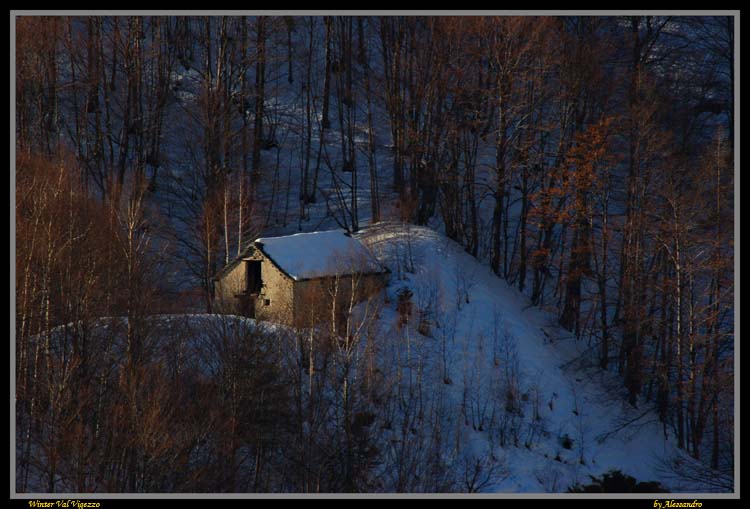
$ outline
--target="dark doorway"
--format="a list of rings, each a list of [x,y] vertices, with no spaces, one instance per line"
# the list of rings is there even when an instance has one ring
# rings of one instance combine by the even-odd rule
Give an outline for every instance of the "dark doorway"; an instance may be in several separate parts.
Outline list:
[[[261,272],[261,261],[256,261],[252,260],[246,262],[247,286],[247,293],[251,295],[255,295],[259,294],[262,285]]]

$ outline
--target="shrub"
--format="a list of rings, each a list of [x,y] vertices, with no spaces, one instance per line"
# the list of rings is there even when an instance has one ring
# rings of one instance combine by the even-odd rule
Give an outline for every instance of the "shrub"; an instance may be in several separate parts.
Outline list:
[[[658,481],[638,482],[634,477],[624,474],[618,470],[612,470],[602,475],[601,479],[591,476],[592,484],[584,485],[577,484],[570,487],[567,491],[571,493],[659,493],[668,492]]]
[[[573,440],[567,434],[562,437],[561,441],[561,445],[566,449],[572,449],[573,445]]]

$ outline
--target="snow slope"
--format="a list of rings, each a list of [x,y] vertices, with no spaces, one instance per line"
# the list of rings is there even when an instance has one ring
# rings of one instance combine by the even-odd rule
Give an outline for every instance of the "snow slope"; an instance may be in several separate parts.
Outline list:
[[[361,233],[360,238],[392,269],[393,277],[388,290],[394,299],[400,288],[410,288],[415,302],[428,302],[424,295],[438,294],[431,335],[412,345],[422,345],[425,363],[432,373],[440,372],[441,357],[447,357],[448,396],[456,408],[488,408],[497,397],[492,393],[508,389],[502,382],[513,357],[517,357],[519,397],[515,424],[517,433],[509,432],[504,446],[498,445],[498,430],[502,431],[504,407],[495,408],[495,417],[464,418],[462,443],[476,451],[476,458],[488,453],[503,463],[504,474],[481,490],[495,492],[531,492],[564,491],[575,482],[588,483],[590,475],[598,476],[611,469],[618,469],[640,481],[658,480],[672,491],[684,489],[677,479],[666,479],[659,462],[676,453],[675,440],[665,433],[651,407],[633,408],[626,402],[622,384],[614,374],[601,371],[586,359],[589,345],[575,340],[554,325],[554,318],[531,306],[527,299],[467,253],[456,243],[432,230],[415,226],[379,223]],[[449,338],[446,349],[438,347],[448,328]],[[390,319],[385,312],[383,321],[395,322],[392,308]],[[445,383],[444,376],[434,376],[434,383]]]
[[[554,317],[533,306],[521,295],[451,240],[428,228],[392,223],[376,223],[355,235],[392,273],[378,312],[379,339],[378,364],[387,383],[395,384],[390,402],[378,410],[385,437],[381,444],[391,445],[382,456],[384,490],[403,485],[402,491],[422,491],[430,485],[399,484],[401,475],[406,479],[428,475],[416,465],[399,473],[393,470],[402,457],[428,466],[430,447],[436,447],[444,474],[460,480],[480,464],[483,480],[458,491],[505,492],[564,492],[571,486],[615,469],[642,481],[658,481],[672,492],[696,492],[707,491],[665,473],[661,461],[677,454],[674,437],[664,431],[650,407],[632,408],[626,401],[622,383],[614,373],[602,372],[589,357],[589,345],[575,340],[554,325]],[[287,328],[234,315],[155,315],[150,338],[161,338],[160,344],[173,345],[158,355],[186,355],[195,360],[206,375],[215,371],[225,335],[260,327],[273,333]],[[126,319],[106,317],[91,325],[98,335],[123,337]],[[411,292],[414,310],[407,326],[399,327],[398,296],[405,288]],[[116,347],[109,353],[114,362],[124,354]],[[439,427],[441,442],[430,441]],[[419,412],[410,404],[418,400]]]

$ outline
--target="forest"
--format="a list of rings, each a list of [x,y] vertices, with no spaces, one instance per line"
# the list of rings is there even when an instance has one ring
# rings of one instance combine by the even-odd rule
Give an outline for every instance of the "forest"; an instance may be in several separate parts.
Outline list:
[[[399,356],[411,352],[413,338],[446,334],[434,296],[399,291],[350,314],[345,333],[322,322],[316,332],[252,327],[233,317],[211,319],[214,276],[257,237],[336,227],[356,234],[378,224],[399,224],[397,279],[415,271],[410,249],[421,227],[438,231],[541,311],[549,314],[580,351],[589,368],[615,377],[611,392],[639,416],[655,414],[660,432],[685,456],[671,470],[714,491],[735,490],[735,199],[735,29],[733,16],[289,16],[17,16],[15,22],[15,274],[14,346],[16,491],[27,492],[473,492],[495,487],[503,475],[494,454],[464,455],[452,427],[471,422],[507,446],[533,448],[541,433],[525,432],[534,399],[508,372],[519,364],[510,346],[495,364],[507,367],[498,388],[498,416],[474,422],[465,390],[460,410],[450,410],[439,392],[459,382],[444,369],[429,376]],[[452,281],[469,305],[471,283],[458,267]],[[396,329],[383,329],[380,305],[399,316]],[[540,489],[563,492],[568,486],[539,480]],[[448,355],[443,338],[441,364],[460,364]]]

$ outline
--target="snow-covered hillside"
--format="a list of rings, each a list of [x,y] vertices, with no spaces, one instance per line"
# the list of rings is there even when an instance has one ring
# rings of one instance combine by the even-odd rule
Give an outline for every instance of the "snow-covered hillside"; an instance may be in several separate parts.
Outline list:
[[[641,480],[658,480],[672,491],[689,490],[675,479],[666,479],[662,461],[675,454],[674,440],[668,437],[650,407],[635,409],[627,403],[623,390],[612,374],[603,372],[587,361],[587,346],[553,325],[554,318],[529,305],[528,299],[506,284],[455,243],[429,228],[381,223],[369,228],[359,236],[392,269],[393,277],[388,289],[390,301],[397,301],[397,293],[408,287],[416,306],[428,312],[429,327],[424,326],[425,336],[411,330],[411,357],[419,358],[425,384],[442,384],[448,415],[455,415],[459,425],[460,456],[469,452],[474,459],[495,458],[496,470],[481,491],[524,492],[564,491],[576,482],[587,483],[590,475],[598,476],[613,468]],[[395,303],[382,313],[383,324],[392,324],[388,336],[398,335]],[[415,311],[411,321],[420,321]]]
[[[405,224],[380,222],[360,231],[356,236],[392,273],[384,294],[358,305],[357,314],[370,318],[367,340],[308,370],[296,347],[306,350],[313,331],[298,331],[238,316],[203,314],[152,315],[142,325],[144,356],[191,387],[198,378],[224,384],[232,369],[257,369],[261,358],[280,369],[277,383],[300,397],[300,409],[315,403],[319,409],[314,421],[302,411],[299,432],[325,451],[343,439],[347,412],[371,417],[366,438],[375,458],[365,469],[367,480],[354,491],[395,492],[449,491],[468,492],[561,492],[615,469],[640,481],[657,481],[671,492],[699,492],[708,490],[675,477],[665,465],[678,454],[675,441],[650,407],[632,408],[615,373],[601,371],[588,356],[588,345],[572,338],[554,324],[554,318],[536,307],[454,242],[432,229]],[[73,335],[88,336],[106,373],[120,372],[126,356],[128,323],[126,318],[101,318],[85,325],[68,324],[51,332],[53,349],[63,351]],[[355,401],[346,388],[361,389],[371,367],[377,374],[377,398]],[[31,470],[27,485],[32,492],[46,492],[45,468]],[[77,491],[64,470],[56,474],[55,490]],[[237,367],[238,355],[247,355],[246,345],[251,345],[255,366]],[[279,481],[272,491],[317,489]],[[35,445],[30,449],[42,468],[48,463],[42,449]],[[237,473],[253,478],[253,473],[240,460]],[[273,423],[281,430],[296,422],[293,417],[288,423]],[[327,461],[345,462],[337,451]],[[285,454],[293,455],[294,446],[284,443]],[[245,491],[249,489],[238,485],[227,491]],[[187,412],[187,408],[171,408],[169,412]]]

